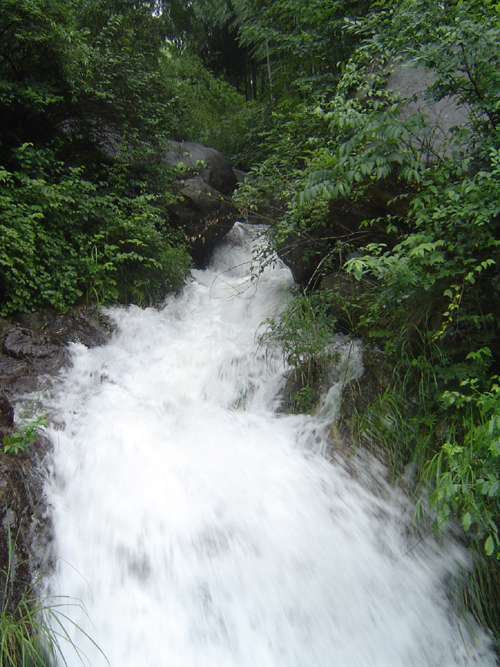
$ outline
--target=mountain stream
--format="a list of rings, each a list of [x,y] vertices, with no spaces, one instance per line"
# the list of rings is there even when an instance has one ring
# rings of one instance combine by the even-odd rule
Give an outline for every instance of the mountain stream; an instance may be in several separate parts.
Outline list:
[[[251,255],[256,229],[238,223],[216,253],[210,270],[196,271],[180,296],[169,298],[161,309],[113,308],[107,312],[117,325],[110,343],[97,349],[73,345],[73,366],[66,370],[48,399],[50,414],[58,417],[49,433],[55,447],[46,487],[53,510],[55,567],[47,587],[51,595],[61,596],[61,619],[72,641],[60,640],[68,667],[197,667],[421,667],[492,666],[496,664],[485,632],[457,618],[446,595],[446,581],[467,562],[463,550],[450,539],[438,547],[431,537],[417,544],[408,537],[408,502],[385,482],[382,467],[362,457],[346,466],[326,445],[340,384],[333,383],[326,402],[316,415],[287,415],[279,412],[284,370],[282,358],[259,345],[256,332],[263,321],[280,310],[293,281],[287,268],[279,264],[252,278]],[[359,349],[338,341],[351,363],[340,374],[360,374]]]

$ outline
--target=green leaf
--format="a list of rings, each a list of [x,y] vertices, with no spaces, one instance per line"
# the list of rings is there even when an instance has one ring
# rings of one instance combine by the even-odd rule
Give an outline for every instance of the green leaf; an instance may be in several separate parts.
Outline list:
[[[468,531],[472,523],[472,518],[470,513],[467,512],[463,515],[462,520],[462,525],[465,531]]]
[[[485,553],[489,556],[493,555],[494,549],[494,541],[491,535],[490,535],[485,542],[484,546],[485,550]]]

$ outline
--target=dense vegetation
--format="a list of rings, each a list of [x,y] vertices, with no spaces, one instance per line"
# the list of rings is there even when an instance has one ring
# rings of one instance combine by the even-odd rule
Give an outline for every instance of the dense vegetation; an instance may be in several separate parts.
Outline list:
[[[167,138],[201,138],[213,143],[210,133],[241,102],[238,92],[209,73],[195,54],[179,59],[179,50],[166,38],[178,29],[168,12],[159,13],[154,2],[35,0],[3,0],[0,11],[0,207],[0,313],[4,315],[46,308],[67,309],[84,300],[154,302],[181,285],[191,264],[180,232],[169,225],[166,206],[174,200],[170,186],[172,176],[160,160]]]
[[[457,583],[457,602],[487,625],[500,644],[500,338],[500,284],[498,268],[500,214],[500,4],[492,0],[406,0],[369,2],[364,0],[143,0],[3,0],[0,19],[0,314],[51,307],[64,310],[83,300],[152,302],[181,285],[190,263],[178,231],[171,228],[165,206],[172,201],[171,176],[160,160],[167,138],[202,141],[218,148],[251,174],[237,196],[240,207],[270,223],[268,249],[260,259],[271,262],[275,251],[296,267],[299,286],[288,311],[269,326],[265,339],[278,342],[296,371],[295,409],[312,409],[323,370],[329,362],[327,340],[338,328],[363,338],[371,390],[351,389],[348,419],[341,420],[338,436],[371,449],[388,463],[396,480],[405,471],[405,482],[418,503],[423,532],[430,523],[436,533],[456,521],[473,556],[474,567],[468,578]],[[419,113],[409,115],[402,100],[386,87],[387,76],[403,61],[417,63],[435,72],[427,94],[437,101],[451,95],[468,109],[469,123],[444,134],[434,121]]]
[[[345,3],[339,16],[333,3],[266,2],[267,22],[246,14],[241,39],[254,40],[264,69],[270,63],[277,76],[267,78],[272,110],[255,131],[261,139],[251,177],[239,194],[242,207],[252,208],[270,220],[269,245],[293,266],[301,286],[289,309],[270,328],[264,338],[279,341],[303,385],[295,394],[296,409],[310,408],[328,357],[327,334],[339,327],[363,338],[368,378],[350,392],[346,418],[340,421],[338,436],[370,448],[387,462],[396,480],[405,472],[405,485],[417,498],[422,531],[429,524],[437,535],[453,521],[461,524],[463,538],[473,553],[474,568],[467,582],[457,582],[457,603],[478,616],[500,640],[499,586],[500,582],[500,401],[499,362],[500,286],[498,268],[500,233],[500,26],[497,2],[441,2],[401,0],[395,2]],[[422,113],[409,114],[400,97],[387,89],[387,78],[403,61],[432,69],[435,77],[426,94],[437,101],[451,95],[468,110],[468,123],[444,133],[436,121]],[[306,30],[299,20],[311,10],[324,18]],[[332,61],[327,39],[334,39],[339,56]]]

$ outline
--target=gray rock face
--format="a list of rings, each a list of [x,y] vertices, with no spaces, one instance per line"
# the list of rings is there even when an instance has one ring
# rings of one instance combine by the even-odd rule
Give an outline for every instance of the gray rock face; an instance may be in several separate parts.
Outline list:
[[[0,394],[0,427],[2,428],[6,427],[9,428],[13,426],[14,416],[14,410],[11,404],[5,395]]]
[[[175,168],[180,162],[185,168],[185,177],[174,184],[174,188],[181,197],[181,201],[168,207],[173,224],[182,227],[193,258],[199,267],[205,267],[216,244],[229,232],[237,218],[237,211],[229,198],[237,183],[237,175],[219,151],[196,143],[169,141],[170,149],[164,157],[165,164]]]
[[[44,335],[38,335],[34,332],[27,329],[19,328],[14,328],[7,335],[4,340],[3,347],[3,353],[7,356],[20,361],[28,362],[35,374],[49,373],[50,374],[56,372],[67,360],[67,355],[65,349],[58,340],[53,340],[50,336]]]
[[[102,344],[110,337],[110,326],[106,319],[93,308],[80,308],[56,317],[38,314],[21,316],[18,323],[11,323],[4,320],[0,321],[0,389],[9,399],[35,390],[40,376],[54,376],[69,360],[68,343],[79,342],[91,347]]]
[[[450,138],[450,132],[453,127],[463,128],[468,126],[470,109],[459,102],[456,98],[448,96],[440,100],[434,100],[428,91],[436,81],[436,76],[432,70],[427,69],[422,65],[417,65],[410,62],[405,62],[397,65],[394,71],[387,80],[387,89],[400,94],[404,103],[403,110],[403,119],[418,113],[426,116],[428,125],[432,128],[432,132],[423,134],[416,138],[416,144],[420,151],[432,155],[433,152],[443,152],[447,154],[451,152],[451,148],[444,146]]]
[[[4,392],[9,396],[14,396],[36,390],[38,375],[55,374],[68,359],[66,349],[56,340],[47,335],[19,326],[12,326],[3,334],[3,341],[0,348],[0,384]]]
[[[177,184],[177,189],[182,198],[181,203],[169,206],[169,212],[176,225],[183,227],[186,240],[190,248],[190,253],[199,267],[205,267],[210,257],[214,246],[231,230],[237,217],[236,210],[229,198],[224,196],[200,178],[200,177],[188,179]]]
[[[200,177],[192,177],[178,183],[177,188],[182,195],[184,201],[180,205],[172,207],[172,210],[177,212],[178,218],[185,224],[189,224],[196,220],[201,213],[207,215],[216,213],[222,208],[229,205],[228,200],[218,191]],[[184,204],[189,203],[189,208]]]
[[[186,166],[191,173],[199,174],[202,180],[217,191],[224,195],[230,195],[233,191],[237,182],[237,176],[222,154],[217,150],[198,143],[169,141],[169,150],[165,156],[164,161],[168,166],[175,167],[180,163]]]

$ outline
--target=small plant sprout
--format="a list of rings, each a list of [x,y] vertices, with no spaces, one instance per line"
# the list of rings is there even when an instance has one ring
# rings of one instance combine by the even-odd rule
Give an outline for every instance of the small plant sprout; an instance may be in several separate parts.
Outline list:
[[[47,426],[48,422],[44,415],[42,415],[20,427],[19,430],[11,435],[4,435],[3,439],[4,445],[4,453],[18,455],[20,451],[24,452],[28,450],[31,444],[35,441],[41,430]]]

